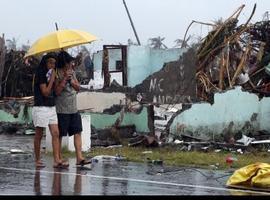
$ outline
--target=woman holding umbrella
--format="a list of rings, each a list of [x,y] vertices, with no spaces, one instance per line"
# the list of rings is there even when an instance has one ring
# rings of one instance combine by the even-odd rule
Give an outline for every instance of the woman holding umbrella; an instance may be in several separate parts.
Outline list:
[[[59,156],[60,149],[59,148],[59,134],[58,123],[55,105],[55,97],[53,87],[55,80],[56,73],[55,72],[55,66],[57,58],[54,53],[47,53],[42,59],[39,66],[36,71],[35,75],[34,86],[34,105],[32,111],[32,116],[35,129],[34,145],[35,161],[36,167],[45,167],[45,164],[41,162],[40,153],[40,146],[44,128],[49,127],[52,137],[52,142],[54,161],[54,167],[58,167],[63,168],[68,167],[68,165],[62,162]]]

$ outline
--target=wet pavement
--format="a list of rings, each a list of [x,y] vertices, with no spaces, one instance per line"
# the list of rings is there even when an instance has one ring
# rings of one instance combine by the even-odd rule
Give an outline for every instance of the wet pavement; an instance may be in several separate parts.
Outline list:
[[[225,188],[225,184],[232,172],[216,170],[209,170],[190,168],[181,168],[143,163],[135,163],[122,161],[108,160],[99,160],[84,168],[79,168],[75,167],[75,158],[68,158],[70,165],[69,169],[54,169],[52,166],[52,157],[44,154],[42,154],[43,159],[46,163],[46,167],[39,170],[35,170],[33,154],[33,136],[16,136],[0,135],[0,194],[3,195],[270,195],[270,193]],[[12,154],[8,151],[13,148],[24,150],[25,154]],[[45,145],[44,139],[41,146]]]

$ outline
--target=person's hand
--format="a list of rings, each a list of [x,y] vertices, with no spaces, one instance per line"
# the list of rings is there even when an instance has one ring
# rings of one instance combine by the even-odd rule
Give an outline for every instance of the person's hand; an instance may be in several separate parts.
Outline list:
[[[71,80],[72,78],[73,70],[71,69],[67,69],[66,71],[65,69],[64,75],[66,80]]]

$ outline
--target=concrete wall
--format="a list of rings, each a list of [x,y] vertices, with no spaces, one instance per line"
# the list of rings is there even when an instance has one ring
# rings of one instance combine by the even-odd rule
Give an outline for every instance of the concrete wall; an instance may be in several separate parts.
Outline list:
[[[100,129],[111,127],[115,122],[120,115],[120,111],[114,114],[107,114],[101,113],[106,109],[110,108],[114,105],[124,105],[126,97],[124,93],[113,93],[91,92],[82,92],[77,94],[77,98],[78,110],[88,110],[84,113],[89,113],[91,116],[91,123],[95,128]],[[148,114],[147,109],[145,106],[142,111],[138,114],[132,113],[125,113],[123,121],[120,125],[129,125],[136,124],[136,130],[140,132],[149,132],[150,130],[148,126]]]
[[[162,104],[171,104],[191,102],[192,100],[196,99],[196,81],[194,77],[196,76],[196,53],[193,48],[183,53],[177,61],[167,62],[159,71],[155,72],[150,75],[139,84],[135,86],[135,91],[141,94],[144,100],[144,101],[157,103]],[[160,52],[156,55],[161,55],[165,53]],[[156,62],[155,66],[159,65]]]
[[[133,87],[141,82],[147,77],[153,73],[159,71],[163,67],[164,63],[178,60],[180,56],[185,50],[179,48],[171,49],[153,49],[147,46],[128,46],[127,51],[127,72],[128,86]],[[110,49],[109,52],[109,64],[110,70],[115,68],[116,60],[121,60],[121,49]],[[103,51],[99,51],[100,52],[93,54],[94,71],[102,68],[102,57]]]
[[[180,56],[185,50],[179,49],[180,48],[170,49],[153,49],[147,46],[128,46],[127,60],[128,70],[127,68],[128,80],[128,85],[129,87],[133,87],[140,83],[146,78],[150,75],[158,71],[163,67],[164,63],[165,63],[178,60]]]
[[[118,60],[122,60],[122,56],[121,49],[110,49],[108,50],[109,54],[109,69],[112,70],[116,70],[116,61]],[[93,55],[93,58],[94,70],[100,70],[102,69],[102,65],[103,51],[99,51]]]
[[[193,104],[191,108],[184,111],[175,117],[170,127],[170,133],[173,135],[179,135],[182,133],[191,133],[198,136],[211,138],[221,134],[227,134],[229,131],[233,134],[239,131],[246,132],[246,133],[258,130],[265,130],[270,131],[269,119],[270,115],[270,97],[265,97],[260,101],[257,95],[247,92],[243,92],[239,86],[224,93],[216,93],[214,97],[214,104],[212,105],[208,103],[199,103]]]
[[[123,120],[121,124],[122,126],[129,125],[133,125],[133,123],[136,127],[136,131],[141,132],[150,132],[150,129],[148,123],[149,119],[147,109],[145,106],[142,111],[138,114],[134,113],[125,113],[124,116]],[[120,112],[117,113],[112,115],[108,114],[96,113],[90,113],[91,117],[91,123],[95,128],[100,129],[108,128],[112,126],[120,115]]]
[[[11,114],[9,113],[4,111],[4,109],[0,109],[0,121],[3,122],[10,122],[25,123],[25,122],[30,123],[32,122],[32,107],[28,107],[28,118],[27,120],[23,118],[23,115],[24,105],[21,105],[20,108],[20,112],[17,118],[16,118]]]
[[[77,104],[79,110],[88,110],[83,113],[91,116],[91,124],[97,128],[100,129],[109,127],[113,125],[120,114],[120,112],[113,114],[106,114],[102,113],[104,109],[110,108],[114,105],[124,104],[126,97],[124,93],[112,93],[90,92],[81,92],[83,93],[78,93],[77,98]],[[148,126],[149,121],[148,112],[145,106],[139,114],[133,113],[125,113],[123,121],[121,125],[129,125],[136,124],[136,130],[140,132],[150,132],[149,125]],[[23,110],[24,106],[21,106],[21,109],[18,118],[14,118],[14,116],[8,113],[3,110],[0,110],[0,122],[13,122],[26,123],[24,122],[31,123],[32,121],[32,107],[28,107],[29,118],[26,122],[23,118]]]
[[[93,112],[103,112],[103,110],[109,108],[115,104],[119,105],[122,101],[122,105],[123,104],[126,97],[124,93],[112,93],[92,92],[79,92],[77,96],[77,102],[78,110],[86,110],[90,109],[92,113]]]

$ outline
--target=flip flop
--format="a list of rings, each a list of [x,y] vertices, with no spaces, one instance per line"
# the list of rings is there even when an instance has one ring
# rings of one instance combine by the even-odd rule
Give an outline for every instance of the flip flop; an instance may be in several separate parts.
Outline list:
[[[69,166],[69,164],[65,163],[58,163],[58,164],[53,166],[54,168],[63,169],[67,169]]]
[[[91,163],[91,160],[86,160],[84,159],[82,160],[78,163],[75,164],[78,166],[83,166]]]
[[[36,168],[42,168],[46,167],[46,165],[42,163],[38,163],[37,165],[36,163]]]
[[[35,162],[36,168],[42,168],[46,166],[42,161],[37,161],[39,162]]]

